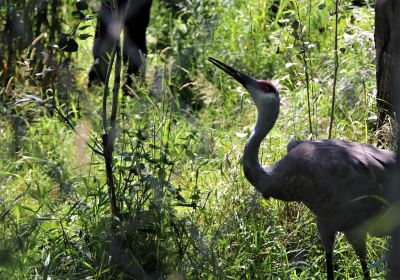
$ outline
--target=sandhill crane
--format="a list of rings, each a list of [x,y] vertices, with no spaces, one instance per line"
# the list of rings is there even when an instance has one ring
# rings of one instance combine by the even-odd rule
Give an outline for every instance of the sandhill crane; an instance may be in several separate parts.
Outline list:
[[[215,59],[210,57],[209,61],[242,84],[249,92],[256,106],[258,114],[254,130],[245,147],[243,157],[243,167],[246,178],[266,199],[270,197],[285,201],[296,201],[304,203],[316,216],[318,229],[320,234],[326,257],[327,279],[334,280],[334,273],[332,256],[336,232],[344,232],[346,238],[354,249],[360,260],[365,279],[370,279],[366,258],[366,239],[370,219],[381,212],[384,208],[381,197],[385,197],[387,193],[384,181],[389,168],[395,164],[395,153],[360,143],[339,140],[293,141],[289,143],[287,155],[270,167],[262,167],[258,158],[260,144],[273,127],[279,114],[280,100],[277,88],[269,81],[254,79]]]

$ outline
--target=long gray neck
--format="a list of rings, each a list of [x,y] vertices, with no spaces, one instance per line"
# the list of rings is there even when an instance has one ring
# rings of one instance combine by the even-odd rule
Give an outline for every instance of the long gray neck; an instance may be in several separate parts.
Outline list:
[[[273,127],[275,123],[277,116],[274,117],[267,121],[260,119],[260,113],[252,134],[247,143],[244,150],[243,159],[243,163],[244,173],[249,182],[261,193],[268,196],[268,187],[271,182],[271,175],[268,171],[268,169],[264,169],[260,164],[258,156],[261,143]]]

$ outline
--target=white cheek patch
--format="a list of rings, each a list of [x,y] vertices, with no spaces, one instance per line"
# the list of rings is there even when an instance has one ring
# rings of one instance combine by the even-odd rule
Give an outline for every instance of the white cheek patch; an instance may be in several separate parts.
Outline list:
[[[263,97],[262,95],[261,97],[268,102],[277,102],[279,101],[279,97],[276,94],[272,93],[263,93]]]
[[[269,102],[267,103],[274,102],[279,102],[279,96],[274,93],[267,93],[261,90],[257,89],[253,91],[254,93],[254,98],[256,102],[260,101],[261,102]]]

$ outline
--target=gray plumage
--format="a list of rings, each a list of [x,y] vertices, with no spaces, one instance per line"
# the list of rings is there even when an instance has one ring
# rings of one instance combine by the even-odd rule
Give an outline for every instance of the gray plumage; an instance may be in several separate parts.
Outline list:
[[[287,147],[287,155],[271,167],[264,167],[260,165],[258,158],[260,145],[274,125],[279,113],[279,92],[271,82],[262,80],[256,80],[213,58],[208,58],[212,63],[237,80],[249,91],[258,111],[257,120],[252,134],[244,149],[243,160],[244,173],[249,182],[267,199],[270,197],[285,201],[295,201],[304,203],[316,216],[318,227],[326,256],[327,275],[329,280],[334,279],[332,255],[335,236],[338,231],[342,231],[360,259],[365,279],[370,279],[366,258],[366,237],[369,230],[370,220],[384,211],[383,199],[387,197],[385,179],[390,169],[395,163],[395,153],[360,143],[338,140],[302,141],[295,140],[290,142]]]

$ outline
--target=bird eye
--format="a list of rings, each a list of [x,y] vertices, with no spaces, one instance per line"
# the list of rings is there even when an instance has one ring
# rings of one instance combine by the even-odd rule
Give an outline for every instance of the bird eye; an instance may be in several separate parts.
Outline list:
[[[276,89],[274,87],[265,85],[264,88],[266,92],[269,92],[276,93]]]
[[[273,93],[277,95],[278,94],[278,90],[277,89],[270,81],[260,80],[258,82],[259,84],[262,88],[264,92],[269,93]]]

